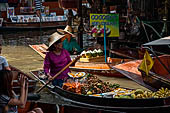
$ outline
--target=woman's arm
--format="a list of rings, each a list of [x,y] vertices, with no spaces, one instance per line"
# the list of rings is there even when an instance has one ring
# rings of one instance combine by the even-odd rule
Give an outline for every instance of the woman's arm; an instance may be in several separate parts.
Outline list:
[[[45,58],[44,61],[44,68],[43,66],[45,74],[48,78],[48,80],[52,80],[52,77],[49,72],[50,68],[50,58],[49,53],[47,53]]]
[[[47,53],[45,59],[44,60],[44,64],[43,68],[46,75],[49,74],[50,64],[50,58],[49,53]]]
[[[19,99],[15,98],[11,98],[8,104],[10,105],[14,105],[21,106],[25,105],[26,92],[25,87],[25,85],[26,81],[25,83],[26,79],[25,81],[26,77],[23,75],[21,75],[20,80],[21,90],[20,94],[20,98]]]
[[[6,59],[4,57],[4,66],[5,70],[11,70],[8,63]]]
[[[26,79],[25,88],[25,94],[24,105],[20,106],[21,108],[25,108],[25,105],[27,101],[28,91],[28,87],[29,83],[28,85],[29,81],[28,83],[28,78]]]

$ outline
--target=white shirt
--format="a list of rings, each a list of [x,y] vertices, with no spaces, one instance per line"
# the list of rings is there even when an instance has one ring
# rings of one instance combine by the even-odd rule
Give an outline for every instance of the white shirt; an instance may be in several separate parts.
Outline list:
[[[2,68],[4,67],[8,67],[9,66],[7,60],[4,58],[6,57],[0,56],[0,70],[4,69]]]

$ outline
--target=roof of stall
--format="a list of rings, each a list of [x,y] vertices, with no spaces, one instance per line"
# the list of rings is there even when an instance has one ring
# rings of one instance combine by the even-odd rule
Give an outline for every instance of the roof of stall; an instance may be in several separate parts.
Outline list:
[[[170,45],[170,36],[162,38],[161,38],[157,40],[156,40],[143,44],[145,46],[150,46],[163,45]]]

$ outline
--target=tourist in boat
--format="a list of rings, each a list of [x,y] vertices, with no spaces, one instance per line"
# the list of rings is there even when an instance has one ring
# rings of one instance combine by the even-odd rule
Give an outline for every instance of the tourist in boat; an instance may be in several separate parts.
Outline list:
[[[46,75],[47,75],[49,80],[51,80],[53,76],[54,76],[68,64],[72,61],[71,60],[70,55],[68,51],[64,49],[63,48],[62,38],[66,37],[64,36],[66,35],[61,35],[56,32],[52,34],[48,40],[49,42],[49,48],[46,50],[50,51],[46,53],[46,56],[44,60],[44,71]],[[69,68],[67,68],[67,69],[63,71],[60,75],[56,77],[56,79],[52,81],[52,84],[56,86],[62,87],[64,80],[66,80],[68,77],[67,73],[70,72]]]
[[[0,70],[11,70],[7,61],[6,58],[0,55]],[[2,48],[2,44],[0,44],[0,53],[1,55]]]
[[[12,71],[8,70],[1,70],[0,73],[1,77],[0,75],[0,113],[18,113],[17,107],[19,107],[24,108],[27,100],[28,88],[28,82],[27,77],[21,74],[20,75],[19,77],[15,75],[13,75]],[[12,89],[13,84],[12,80],[15,79],[16,79],[16,77],[20,78],[18,79],[21,89],[20,97],[18,98],[15,93]],[[31,110],[30,113],[43,113],[41,109],[42,108],[35,108],[37,109],[32,112]]]
[[[82,52],[83,51],[82,47],[81,49],[75,38],[75,36],[76,35],[72,34],[72,27],[67,25],[65,29],[64,30],[60,29],[57,30],[61,33],[64,33],[65,34],[65,38],[63,42],[63,48],[67,50],[70,54],[78,54]]]

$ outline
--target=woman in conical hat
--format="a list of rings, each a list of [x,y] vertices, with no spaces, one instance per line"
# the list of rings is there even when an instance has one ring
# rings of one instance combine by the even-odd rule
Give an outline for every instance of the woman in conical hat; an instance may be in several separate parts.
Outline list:
[[[83,51],[82,47],[81,49],[75,38],[72,38],[76,36],[75,35],[71,33],[73,32],[71,25],[70,27],[68,24],[64,30],[60,29],[58,29],[59,32],[66,35],[65,36],[63,43],[63,48],[65,49],[71,54],[81,53]]]
[[[60,35],[60,34],[56,32],[52,34],[48,40],[49,42],[49,44],[48,51],[50,51],[46,53],[46,56],[44,60],[44,71],[46,75],[47,75],[49,80],[51,80],[53,76],[54,76],[69,63],[71,62],[71,60],[69,52],[67,50],[63,49],[62,44],[62,39],[66,36],[64,35]],[[67,73],[70,72],[69,68],[68,68],[60,74],[52,83],[54,85],[56,85],[62,87],[62,85],[65,79],[67,79],[68,76]]]

